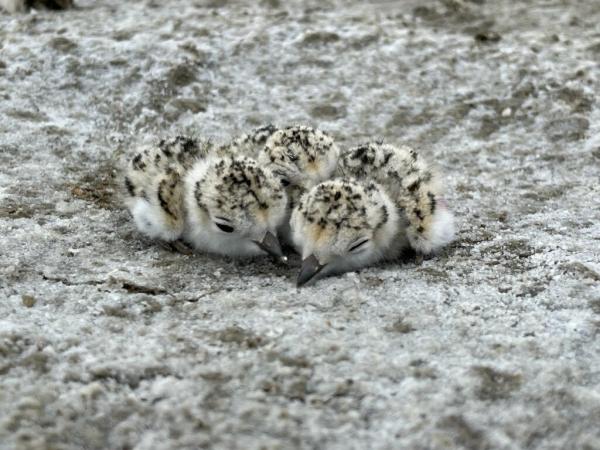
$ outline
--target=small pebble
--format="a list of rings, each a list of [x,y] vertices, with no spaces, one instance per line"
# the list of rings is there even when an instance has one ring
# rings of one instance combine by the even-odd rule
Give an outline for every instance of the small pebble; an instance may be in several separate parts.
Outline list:
[[[22,295],[22,304],[26,307],[30,308],[34,306],[36,302],[36,300],[34,296],[25,294],[26,295]]]

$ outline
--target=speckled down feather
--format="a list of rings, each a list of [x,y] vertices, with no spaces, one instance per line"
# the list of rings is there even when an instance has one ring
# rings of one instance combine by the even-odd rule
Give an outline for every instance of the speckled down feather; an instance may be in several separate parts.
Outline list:
[[[245,133],[230,141],[218,147],[216,151],[221,155],[235,155],[246,156],[257,159],[259,154],[264,147],[266,142],[270,136],[278,130],[278,128],[272,124],[268,124],[254,129],[247,133]]]
[[[339,157],[340,151],[333,139],[326,132],[307,126],[295,125],[274,131],[267,140],[264,147],[258,155],[258,160],[263,166],[267,167],[280,177],[287,191],[291,206],[293,206],[303,192],[321,182],[328,179],[333,175]]]
[[[212,154],[210,157],[195,164],[186,176],[184,192],[187,217],[187,225],[185,239],[200,250],[234,256],[257,256],[264,253],[255,243],[263,241],[267,232],[274,236],[286,217],[287,200],[286,195],[277,178],[266,168],[262,167],[253,159],[242,156],[231,156],[221,157]]]
[[[374,182],[359,182],[355,180],[333,179],[322,183],[314,187],[302,196],[298,205],[294,208],[290,222],[293,241],[304,261],[313,257],[323,269],[322,274],[337,273],[366,266],[386,258],[392,259],[398,256],[404,247],[404,226],[399,217],[397,209],[380,185]]]
[[[342,155],[339,162],[338,175],[355,177],[364,180],[374,180],[382,185],[408,221],[407,236],[413,249],[426,254],[431,253],[452,240],[455,231],[451,214],[445,206],[443,200],[443,190],[438,176],[426,160],[410,147],[371,142],[353,148]]]
[[[195,161],[206,156],[209,150],[208,144],[192,138],[183,136],[161,140],[157,145],[144,146],[136,152],[129,162],[123,179],[125,204],[129,208],[140,231],[152,238],[157,238],[169,241],[177,239],[181,236],[185,225],[185,216],[183,202],[183,177]]]

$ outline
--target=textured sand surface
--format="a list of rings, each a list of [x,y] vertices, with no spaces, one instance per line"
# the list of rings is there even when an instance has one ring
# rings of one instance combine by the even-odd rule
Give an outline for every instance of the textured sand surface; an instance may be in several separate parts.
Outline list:
[[[512,0],[355,2],[337,1],[154,1],[79,0],[76,10],[0,16],[0,449],[291,449],[497,449],[600,449],[600,81],[600,7],[596,1]],[[448,202],[458,216],[458,240],[442,254],[421,264],[390,264],[324,280],[299,291],[293,286],[298,262],[286,269],[262,260],[248,262],[168,252],[141,237],[117,198],[117,160],[136,142],[185,131],[219,140],[267,122],[314,124],[332,133],[344,148],[371,138],[414,145],[443,168],[449,188]]]

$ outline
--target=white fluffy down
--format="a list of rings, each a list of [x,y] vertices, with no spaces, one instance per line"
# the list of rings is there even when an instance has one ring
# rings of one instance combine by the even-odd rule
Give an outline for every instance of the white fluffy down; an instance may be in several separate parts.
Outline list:
[[[416,250],[426,255],[435,253],[453,241],[455,237],[455,221],[453,213],[445,207],[438,207],[434,215],[426,238],[419,236],[409,236],[411,246]]]
[[[134,198],[129,201],[127,205],[133,216],[135,224],[140,231],[152,239],[161,239],[167,241],[172,241],[178,239],[183,231],[183,229],[174,229],[172,225],[165,222],[165,215],[159,205],[153,205],[146,200],[141,198]]]

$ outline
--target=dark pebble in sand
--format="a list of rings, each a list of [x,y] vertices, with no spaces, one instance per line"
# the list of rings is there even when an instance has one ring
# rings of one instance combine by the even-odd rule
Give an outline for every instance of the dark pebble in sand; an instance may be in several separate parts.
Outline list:
[[[22,295],[21,301],[22,299],[22,304],[26,307],[30,308],[34,306],[36,302],[36,298],[31,295],[30,295],[24,294],[26,295]]]
[[[182,87],[188,85],[196,80],[196,71],[191,65],[183,63],[173,68],[169,71],[168,78],[171,85],[178,87]]]
[[[474,37],[476,41],[484,43],[493,43],[497,42],[501,40],[501,36],[497,33],[493,31],[489,30],[485,30],[487,31],[480,31],[475,34]]]
[[[70,40],[64,37],[57,37],[50,40],[49,43],[50,47],[61,52],[66,53],[70,52],[77,48],[77,44]]]
[[[311,108],[311,113],[312,117],[316,118],[325,119],[336,119],[341,118],[346,116],[346,108],[343,106],[337,106],[326,104],[320,104],[322,105],[317,105]]]
[[[583,138],[590,125],[588,120],[583,117],[579,117],[578,116],[552,120],[547,123],[545,127],[545,130],[550,139],[555,140],[575,141]]]
[[[315,32],[307,33],[301,43],[306,46],[324,45],[337,42],[341,40],[341,37],[337,33],[324,31],[319,31]]]

